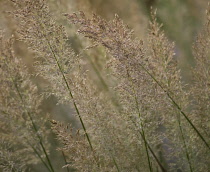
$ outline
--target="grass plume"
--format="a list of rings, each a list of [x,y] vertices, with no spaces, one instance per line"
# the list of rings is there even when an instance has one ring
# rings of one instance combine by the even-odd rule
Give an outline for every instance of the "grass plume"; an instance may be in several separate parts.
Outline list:
[[[8,13],[14,20],[14,36],[8,39],[6,32],[1,32],[0,37],[0,132],[1,139],[0,144],[0,170],[7,171],[34,171],[42,163],[43,170],[53,172],[59,171],[124,172],[129,171],[133,172],[150,171],[181,171],[200,172],[209,170],[210,158],[210,123],[209,119],[210,109],[209,103],[210,83],[209,53],[210,39],[210,4],[206,13],[206,23],[192,47],[192,53],[195,59],[195,64],[192,68],[192,82],[188,85],[182,77],[182,72],[178,64],[179,53],[175,43],[169,39],[163,30],[165,28],[156,20],[156,11],[151,12],[151,20],[141,39],[137,38],[135,32],[127,26],[123,20],[117,15],[109,21],[94,14],[90,17],[82,11],[62,16],[62,19],[54,16],[48,5],[52,1],[40,0],[33,1],[25,0],[10,0],[14,10]],[[44,101],[48,101],[52,96],[57,100],[57,104],[71,107],[65,118],[69,119],[72,112],[77,120],[77,125],[59,121],[59,115],[49,114],[42,109]],[[33,58],[33,65],[34,74],[30,75],[28,67],[18,53],[17,46],[18,42],[25,45]],[[37,83],[34,79],[41,79],[43,83]],[[51,4],[51,8],[55,7]]]

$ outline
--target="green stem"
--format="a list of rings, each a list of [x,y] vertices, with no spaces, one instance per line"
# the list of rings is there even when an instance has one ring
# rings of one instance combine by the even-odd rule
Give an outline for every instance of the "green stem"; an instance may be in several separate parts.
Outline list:
[[[155,154],[151,147],[147,141],[148,140],[144,140],[144,138],[143,134],[139,129],[138,132],[143,139],[146,143],[146,145],[147,145],[149,150],[155,159],[159,166],[162,171],[163,172],[167,172],[167,171],[163,166]],[[135,121],[134,122],[131,118],[131,120],[136,127],[137,127]]]
[[[152,168],[150,159],[148,151],[148,147],[158,164],[162,170],[163,172],[167,172],[166,171],[163,166],[162,166],[160,162],[156,156],[151,148],[148,144],[146,140],[145,135],[143,128],[143,126],[141,123],[141,127],[143,131],[143,132],[141,136],[143,136],[143,138],[145,145],[147,155],[150,171],[152,171]],[[110,91],[108,86],[104,80],[100,73],[90,58],[88,58],[88,59],[94,70],[99,78],[99,79],[103,85],[106,91]],[[112,101],[117,108],[118,108],[119,112],[121,111],[121,108],[119,104],[116,99],[113,99],[112,95],[111,97]],[[117,165],[115,160],[113,159],[114,162],[117,169],[119,170],[118,166]],[[87,56],[89,57],[88,54]]]
[[[57,65],[60,72],[64,81],[68,91],[73,103],[75,109],[78,116],[83,129],[85,133],[85,135],[89,143],[91,149],[93,152],[93,147],[88,134],[86,130],[86,128],[83,121],[78,108],[77,106],[71,90],[66,78],[62,68],[54,51],[52,48],[52,47],[49,42],[49,40],[45,37],[47,41],[47,43],[50,49],[51,53],[52,53]]]
[[[186,155],[190,170],[190,172],[193,172],[192,164],[191,163],[189,154],[186,143],[184,136],[184,135],[181,124],[180,117],[181,116],[176,117],[178,118],[178,123],[181,134],[182,139],[184,144],[184,147]]]
[[[135,89],[134,88],[133,82],[131,77],[130,76],[128,69],[126,70],[128,79],[131,83],[132,85],[132,89],[134,93],[135,101],[136,105],[136,109],[137,109],[140,122],[141,130],[145,146],[147,157],[149,168],[150,172],[154,171],[152,169],[151,162],[148,150],[148,147],[146,143],[146,139],[144,130],[143,123],[142,124],[140,117],[141,119],[141,114],[140,112],[139,105]]]
[[[51,170],[48,166],[44,161],[40,154],[39,153],[32,145],[32,143],[31,145],[27,138],[24,139],[26,139],[28,144],[30,145],[33,150],[37,155],[40,159],[44,165],[48,170],[48,171],[52,171]],[[10,115],[6,112],[1,110],[1,114],[2,113],[6,115]]]
[[[182,111],[181,107],[180,107],[169,93],[161,84],[146,68],[140,63],[139,63],[140,65],[146,72],[158,85],[167,95],[168,97],[172,102],[175,106],[185,118],[194,130],[198,135],[200,138],[205,144],[208,148],[210,151],[210,146],[207,142],[202,135],[191,121],[185,113],[185,112]]]
[[[86,129],[85,125],[81,116],[79,110],[77,106],[71,90],[66,78],[66,77],[60,64],[58,60],[57,56],[54,51],[49,41],[46,36],[44,36],[50,49],[51,53],[52,53],[55,60],[58,68],[61,74],[66,86],[68,91],[73,103],[75,109],[78,117],[79,117],[80,122],[85,133],[85,135],[87,139],[92,152],[93,152],[93,155],[98,166],[99,168],[100,166],[95,155],[95,154],[91,141]]]
[[[12,81],[14,85],[19,96],[19,98],[20,98],[25,110],[29,117],[33,127],[39,140],[39,143],[46,157],[48,163],[50,167],[52,172],[54,172],[54,170],[48,155],[44,146],[42,142],[42,138],[41,137],[38,133],[38,130],[29,111],[27,109],[25,103],[25,101],[24,101],[20,91],[17,84],[13,78],[11,78]]]
[[[48,170],[49,171],[51,172],[51,170],[45,162],[39,153],[29,142],[28,140],[28,143],[36,154],[40,159],[44,165]]]

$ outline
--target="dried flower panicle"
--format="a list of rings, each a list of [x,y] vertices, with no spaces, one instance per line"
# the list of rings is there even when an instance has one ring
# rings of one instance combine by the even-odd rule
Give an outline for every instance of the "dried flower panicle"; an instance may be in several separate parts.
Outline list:
[[[109,92],[105,91],[102,91],[96,87],[93,81],[92,82],[88,79],[80,83],[80,84],[75,91],[77,94],[75,97],[79,106],[85,122],[93,143],[95,152],[99,157],[99,164],[101,164],[101,170],[106,172],[106,169],[110,169],[107,171],[116,171],[117,165],[121,169],[127,170],[130,169],[143,168],[144,166],[143,161],[140,167],[133,166],[140,160],[139,154],[144,158],[144,150],[140,149],[142,143],[136,144],[139,140],[139,136],[135,130],[135,128],[131,122],[125,114],[117,108],[115,104],[113,99],[110,100]],[[130,161],[126,161],[129,156]]]
[[[27,43],[30,49],[34,52],[36,57],[36,61],[34,64],[37,74],[52,83],[50,88],[46,85],[46,93],[51,95],[52,94],[58,96],[60,102],[68,102],[71,98],[66,87],[66,82],[71,82],[71,78],[74,72],[78,62],[77,57],[69,46],[67,36],[64,27],[55,23],[55,21],[51,15],[45,1],[41,0],[35,1],[31,1],[23,0],[25,1],[14,0],[15,4],[17,8],[13,13],[14,17],[19,21],[18,26],[18,33],[19,39]]]
[[[53,120],[52,123],[52,129],[53,131],[56,135],[58,139],[62,144],[62,147],[58,149],[64,152],[67,159],[67,164],[63,167],[73,167],[73,168],[78,170],[79,171],[91,171],[99,169],[96,165],[94,168],[95,162],[95,161],[93,153],[90,148],[84,134],[80,133],[80,130],[76,131],[73,131],[73,129],[71,125],[65,125],[59,122]]]
[[[132,37],[132,32],[123,23],[117,15],[111,23],[106,21],[94,14],[92,19],[87,19],[84,13],[80,11],[79,15],[75,13],[71,15],[65,14],[71,23],[79,25],[78,32],[98,44],[104,46],[113,58],[106,65],[113,70],[112,76],[118,79],[118,83],[115,87],[117,98],[122,107],[121,118],[131,121],[130,125],[134,124],[141,133],[146,132],[142,142],[142,147],[144,142],[149,143],[148,147],[152,145],[157,153],[159,151],[164,154],[158,158],[165,159],[165,163],[169,164],[171,169],[192,169],[192,161],[191,153],[195,151],[196,147],[190,147],[191,143],[196,143],[192,136],[193,135],[202,142],[196,132],[195,128],[196,124],[190,114],[186,115],[189,105],[189,95],[185,90],[185,86],[181,81],[181,75],[174,57],[174,44],[170,42],[160,30],[161,26],[158,25],[153,15],[153,21],[150,25],[151,28],[148,37],[148,42],[138,41]],[[116,111],[113,119],[115,121],[118,112]],[[120,137],[118,132],[116,137]],[[152,155],[146,157],[150,159]],[[203,150],[207,150],[202,146]],[[99,99],[96,104],[99,104]],[[169,147],[167,149],[163,147]]]
[[[190,101],[192,109],[191,112],[191,117],[197,125],[204,136],[208,139],[208,143],[210,143],[210,137],[209,133],[210,129],[210,92],[210,39],[210,3],[206,12],[206,22],[203,29],[198,36],[193,46],[193,52],[195,59],[195,65],[192,69],[193,77],[191,86],[189,91],[190,95]],[[209,163],[210,162],[209,153],[203,146],[200,142],[198,138],[192,135],[191,138],[196,145],[190,145],[192,152],[192,158],[195,164],[198,160],[200,163],[195,167],[195,171],[206,171],[210,168]],[[198,156],[193,156],[194,153]]]
[[[61,103],[71,102],[79,119],[82,128],[78,130],[71,126],[52,120],[52,129],[61,145],[57,150],[62,151],[66,163],[64,167],[70,167],[78,171],[108,171],[112,172],[141,171],[208,171],[209,167],[209,104],[209,32],[209,9],[207,13],[207,23],[204,30],[198,38],[193,48],[196,60],[196,64],[193,70],[194,82],[187,87],[183,82],[174,54],[175,45],[166,36],[157,22],[153,13],[146,40],[140,40],[134,38],[133,31],[129,29],[117,15],[112,21],[107,21],[94,14],[90,19],[82,12],[65,15],[72,24],[79,25],[78,33],[94,42],[91,48],[100,45],[93,59],[86,54],[83,58],[75,55],[70,46],[63,26],[56,23],[49,11],[46,1],[42,0],[31,1],[27,0],[12,0],[17,9],[12,13],[19,23],[17,28],[18,38],[27,43],[28,47],[33,51],[36,57],[35,67],[37,74],[49,81],[47,93],[55,95]],[[9,171],[13,166],[17,169],[26,170],[28,164],[38,163],[39,159],[33,155],[36,150],[41,150],[40,146],[41,142],[48,147],[47,140],[42,137],[49,134],[45,126],[46,122],[46,116],[42,114],[39,108],[42,99],[38,95],[37,87],[31,82],[22,61],[15,57],[12,48],[12,39],[5,41],[1,35],[0,40],[0,77],[1,81],[0,90],[5,90],[0,92],[0,119],[0,129],[3,137],[0,148],[0,161],[4,162],[2,168]],[[21,152],[27,152],[27,158],[18,158]],[[94,58],[102,59],[105,64],[97,63]],[[108,52],[105,56],[102,52],[103,48]],[[47,157],[40,152],[41,157]],[[19,134],[13,134],[18,130]],[[49,172],[54,170],[48,168]],[[94,69],[89,70],[89,66]]]
[[[9,172],[13,170],[14,171],[25,171],[26,168],[27,170],[27,164],[26,164],[28,157],[22,157],[22,153],[28,153],[29,151],[25,149],[21,148],[22,149],[18,148],[20,143],[19,143],[14,139],[16,138],[4,140],[4,138],[2,138],[2,140],[0,142],[0,163],[1,161],[0,169],[1,169],[5,172]],[[14,143],[14,142],[16,143],[11,145],[11,143]],[[17,148],[14,148],[15,147]]]
[[[142,153],[146,150],[140,150],[143,144],[143,141],[140,142],[141,139],[138,134],[134,132],[135,130],[135,126],[139,126],[139,122],[144,121],[148,112],[143,112],[144,102],[147,107],[151,105],[146,103],[150,102],[145,101],[146,95],[148,96],[152,93],[146,93],[151,92],[150,85],[151,79],[149,79],[145,71],[139,70],[139,63],[144,63],[145,59],[143,46],[141,41],[133,40],[132,37],[132,33],[122,22],[117,15],[114,21],[109,23],[101,19],[94,14],[93,19],[86,19],[83,13],[80,13],[81,19],[75,14],[66,16],[74,23],[79,23],[81,26],[78,32],[83,34],[87,37],[91,39],[95,42],[104,46],[116,59],[112,59],[111,61],[107,62],[107,66],[111,67],[113,71],[113,76],[119,79],[120,83],[114,89],[117,93],[119,101],[122,105],[123,109],[120,113],[113,110],[115,107],[111,108],[112,112],[110,113],[112,120],[117,128],[113,128],[109,125],[105,128],[110,128],[112,133],[116,133],[115,138],[119,140],[124,140],[123,135],[127,137],[127,138],[131,137],[132,144],[130,143],[128,144],[134,146],[132,150],[131,146],[127,152],[123,146],[124,143],[116,144],[115,151],[120,150],[120,144],[122,147],[120,152],[121,154],[125,153],[128,158],[129,153],[134,154],[134,152],[140,154],[145,155]],[[138,156],[134,156],[129,158],[134,160],[129,162],[125,162],[121,159],[116,158],[122,169],[126,169],[137,168],[137,169],[142,167],[135,167],[131,162],[139,161]],[[106,124],[105,118],[101,116],[98,122],[103,120],[103,124],[99,125],[101,126]],[[109,142],[110,138],[105,139],[105,142]],[[128,118],[135,118],[134,122]],[[104,112],[104,113],[108,114],[109,109]],[[108,107],[112,107],[113,105],[108,104]],[[118,132],[124,131],[122,135]],[[102,105],[105,110],[103,102],[99,107]],[[97,104],[101,103],[97,99]],[[106,99],[105,95],[101,96]],[[126,127],[121,130],[122,126]],[[116,125],[119,121],[119,126]],[[137,138],[136,139],[132,138],[133,136]],[[110,146],[115,144],[113,142]],[[123,121],[119,120],[123,118]],[[104,131],[108,133],[108,130]],[[142,127],[137,128],[137,130]],[[143,168],[145,166],[142,164]],[[100,113],[102,112],[100,109]],[[106,122],[109,124],[110,122]],[[109,144],[105,146],[109,146]],[[124,150],[125,152],[121,151]]]
[[[198,36],[196,41],[193,47],[193,51],[195,58],[195,63],[196,63],[192,70],[193,74],[193,85],[191,94],[193,95],[193,103],[195,108],[193,113],[197,115],[198,119],[200,115],[202,116],[199,120],[199,122],[205,132],[208,133],[209,129],[210,129],[207,121],[209,121],[209,112],[210,108],[209,104],[203,103],[205,102],[209,102],[210,84],[210,60],[209,55],[210,57],[210,51],[209,49],[210,43],[210,3],[206,12],[207,16],[207,20],[203,30],[202,31]]]
[[[17,20],[21,21],[19,27],[18,31],[18,35],[22,41],[28,43],[29,48],[33,50],[37,58],[37,62],[35,63],[35,67],[37,74],[43,77],[48,80],[52,84],[46,87],[50,88],[47,90],[48,94],[52,94],[58,97],[59,102],[72,103],[78,116],[84,131],[86,123],[83,123],[83,119],[80,115],[80,110],[74,97],[75,97],[76,93],[74,92],[78,86],[77,84],[86,77],[81,75],[87,70],[81,71],[80,68],[80,62],[77,57],[72,51],[67,41],[67,37],[65,33],[64,27],[55,23],[53,19],[50,15],[46,2],[41,0],[37,1],[26,1],[15,1],[17,6],[17,10],[13,13],[17,18]],[[87,132],[85,132],[85,136],[88,140],[90,150],[93,151],[93,149]],[[87,161],[88,168],[94,167],[92,162]],[[87,167],[83,164],[84,169]]]
[[[45,117],[40,110],[42,99],[39,95],[37,87],[33,84],[31,80],[28,72],[24,64],[20,59],[16,57],[13,50],[13,46],[14,38],[7,40],[1,34],[0,39],[0,84],[0,105],[1,103],[0,110],[1,125],[0,127],[2,144],[1,145],[1,158],[5,158],[1,164],[0,168],[4,168],[16,171],[19,168],[24,171],[24,170],[28,170],[29,164],[35,164],[41,161],[33,150],[41,149],[40,141],[48,148],[47,138],[49,131],[46,127],[47,118],[46,114]],[[20,159],[20,154],[25,154],[26,156]],[[40,152],[39,153],[42,157],[44,153]],[[3,165],[6,163],[9,165]],[[44,137],[40,140],[39,138]]]

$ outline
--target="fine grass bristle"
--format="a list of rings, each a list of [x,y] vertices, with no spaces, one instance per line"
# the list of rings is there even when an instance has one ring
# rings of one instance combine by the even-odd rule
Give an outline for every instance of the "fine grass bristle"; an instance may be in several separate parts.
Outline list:
[[[181,40],[174,42],[167,31],[174,30],[159,23],[161,15],[155,10],[151,10],[148,22],[142,22],[142,28],[136,27],[137,32],[131,29],[127,24],[125,18],[115,15],[112,20],[104,19],[109,17],[103,14],[104,18],[94,13],[89,16],[88,6],[94,2],[76,2],[70,7],[63,1],[56,2],[49,0],[12,0],[4,3],[10,9],[3,15],[10,20],[8,30],[1,27],[0,39],[0,171],[7,172],[12,171],[44,171],[55,172],[59,171],[100,172],[167,172],[172,171],[201,172],[208,171],[210,167],[210,66],[210,3],[206,12],[205,24],[193,43],[191,52],[185,52],[179,47],[184,42],[190,44],[189,35]],[[190,70],[183,70],[180,59],[187,54],[194,57],[194,62],[187,64]],[[74,13],[67,11],[82,3],[87,5],[86,12],[81,11]],[[133,6],[143,3],[133,1],[129,6]],[[98,7],[98,3],[107,4],[99,0],[94,7]],[[135,15],[130,20],[136,22]],[[142,31],[139,39],[137,31]],[[126,7],[126,3],[122,1],[122,6]]]

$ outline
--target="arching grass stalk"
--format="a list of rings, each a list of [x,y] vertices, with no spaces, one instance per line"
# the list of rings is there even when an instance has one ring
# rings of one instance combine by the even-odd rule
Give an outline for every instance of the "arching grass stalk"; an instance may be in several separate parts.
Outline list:
[[[11,78],[12,81],[15,87],[17,93],[23,105],[24,109],[30,120],[32,124],[33,128],[36,133],[37,138],[39,139],[39,143],[44,153],[48,164],[50,168],[50,171],[53,172],[54,172],[54,169],[48,155],[46,151],[46,149],[42,141],[42,139],[40,135],[38,134],[38,130],[36,124],[35,124],[33,119],[30,113],[27,108],[24,100],[17,84],[13,78]],[[42,157],[38,154],[36,153],[38,153],[35,148],[32,147],[35,152],[39,157],[39,158]],[[45,162],[44,164],[48,170],[49,170],[49,169],[46,165]],[[45,161],[42,161],[42,158],[41,161],[43,162]]]
[[[142,131],[138,130],[138,132],[140,135],[145,142],[149,150],[155,159],[158,164],[158,165],[162,171],[163,172],[167,172],[167,171],[163,165],[161,163],[155,154],[153,150],[149,144],[146,139],[144,140],[145,136],[144,138],[144,133],[143,135]],[[137,123],[131,119],[132,123],[137,127],[139,127],[135,124]]]
[[[167,171],[161,163],[155,154],[151,147],[148,143],[146,139],[143,123],[140,121],[141,132],[140,130],[138,130],[144,142],[147,155],[148,163],[150,171],[154,171],[152,169],[152,162],[151,162],[148,150],[149,148],[149,150],[153,156],[161,170],[163,171],[161,172],[167,172]],[[141,116],[141,115],[138,102],[136,95],[135,93],[135,98],[136,108],[138,112],[138,116],[140,120]],[[127,74],[128,78],[131,82],[132,86],[133,85],[133,83],[129,74],[128,69],[127,70]],[[134,123],[135,126],[137,124],[133,121],[131,121]],[[132,87],[133,91],[135,92],[134,88]]]
[[[153,171],[152,168],[151,162],[148,150],[148,147],[150,151],[154,157],[154,158],[157,162],[158,166],[159,165],[163,172],[165,171],[166,172],[166,171],[159,160],[158,159],[151,147],[149,146],[147,141],[146,140],[145,133],[144,131],[142,122],[140,123],[141,127],[141,135],[144,141],[145,145],[146,152],[148,161],[149,168],[151,172]],[[88,59],[90,63],[98,77],[100,81],[103,85],[105,90],[109,92],[110,91],[109,88],[107,84],[103,78],[95,65],[89,57],[88,58]],[[119,103],[118,103],[116,99],[114,99],[111,95],[111,99],[114,104],[118,109],[119,113],[121,109],[121,108]],[[140,113],[140,109],[139,111],[137,97],[135,96],[136,107],[138,111],[139,119],[141,115]],[[115,157],[112,157],[112,158],[114,162],[117,169],[119,170],[118,165],[116,163],[115,159],[113,159]],[[129,79],[129,76],[128,77]]]
[[[76,13],[71,14],[73,15],[65,14],[65,16],[67,16],[71,23],[75,24],[79,24],[81,26],[78,32],[86,37],[87,37],[92,40],[103,45],[111,53],[113,57],[120,60],[123,65],[125,59],[129,59],[133,56],[134,59],[136,55],[140,55],[142,56],[145,54],[143,53],[140,54],[141,49],[137,47],[139,47],[141,43],[136,43],[136,46],[132,36],[132,32],[129,30],[127,28],[119,18],[116,14],[114,21],[111,23],[109,23],[102,19],[96,15],[93,15],[93,19],[89,20],[88,20],[83,12],[80,12],[80,17],[78,17]],[[186,114],[170,94],[152,74],[146,69],[144,65],[136,61],[140,66],[157,84],[167,95],[168,97],[171,101],[173,105],[177,108],[197,134],[207,147],[210,151],[210,146],[202,135]],[[127,52],[132,51],[134,52],[129,53]],[[127,48],[129,47],[130,49]]]
[[[28,145],[30,145],[30,146],[33,150],[34,152],[39,158],[44,165],[48,170],[49,171],[51,172],[51,170],[46,163],[39,153],[35,148],[28,140],[26,137],[25,138],[27,141]],[[0,110],[0,112],[6,115],[11,115],[7,113],[7,112]]]
[[[48,166],[39,153],[33,145],[28,142],[28,143],[31,147],[35,153],[37,155],[44,165],[48,170],[49,171],[51,172],[52,171]]]
[[[152,169],[152,167],[151,162],[148,150],[148,147],[146,142],[146,138],[144,130],[144,127],[142,123],[140,117],[141,119],[141,113],[140,111],[138,102],[135,89],[133,87],[133,83],[128,70],[127,68],[126,73],[127,71],[127,76],[132,85],[132,89],[134,93],[134,97],[137,111],[138,111],[138,115],[140,122],[141,131],[143,138],[145,146],[147,156],[148,164],[150,172],[154,171]]]
[[[65,83],[66,87],[68,91],[72,101],[78,117],[79,119],[85,134],[86,139],[87,139],[92,152],[93,152],[93,155],[96,162],[99,168],[100,166],[95,155],[95,154],[90,138],[88,133],[87,132],[85,125],[81,116],[78,108],[73,95],[70,87],[62,68],[58,60],[58,58],[51,45],[48,39],[44,34],[43,37],[45,37],[46,40],[50,50],[56,62],[58,68],[60,72]]]
[[[145,145],[146,152],[148,161],[149,168],[151,172],[153,171],[152,168],[151,162],[148,150],[149,147],[149,150],[152,154],[153,155],[155,160],[156,160],[158,165],[159,165],[163,172],[167,172],[166,171],[159,160],[158,159],[151,147],[149,145],[147,141],[146,140],[145,133],[144,131],[142,122],[140,123],[141,127],[141,135],[144,141]],[[95,72],[103,86],[106,91],[110,92],[110,90],[107,84],[101,75],[99,71],[89,56],[87,54],[88,58],[88,59]],[[114,104],[117,108],[120,113],[121,109],[120,105],[117,101],[117,99],[114,99],[111,95],[111,99]],[[135,96],[136,107],[138,111],[139,119],[141,115],[140,113],[140,109],[139,111],[137,97]],[[119,168],[113,156],[112,157],[112,158],[117,169],[118,171],[119,169]]]
[[[197,134],[207,147],[210,151],[210,146],[202,135],[198,130],[196,127],[188,117],[186,114],[176,102],[173,98],[169,93],[161,84],[147,69],[140,63],[139,64],[146,73],[157,83],[159,87],[163,90],[174,105],[184,117],[194,130]]]
[[[181,135],[184,146],[186,156],[189,166],[190,172],[193,172],[193,170],[190,158],[186,143],[184,136],[183,130],[181,124],[180,118],[180,114],[177,115],[178,121],[178,123]]]
[[[159,160],[158,159],[151,147],[149,145],[147,141],[146,140],[145,133],[144,131],[142,122],[140,123],[141,127],[141,135],[144,141],[145,145],[146,152],[148,161],[149,168],[151,172],[153,171],[152,168],[151,162],[148,150],[149,147],[149,150],[152,154],[153,155],[155,160],[156,160],[158,165],[159,165],[163,172],[167,172],[166,171]],[[108,86],[107,84],[103,78],[95,65],[89,57],[88,58],[88,59],[90,63],[97,75],[101,83],[103,84],[104,88],[106,91],[110,91]],[[121,110],[120,104],[116,101],[118,100],[114,99],[111,95],[111,99],[114,104],[118,109],[119,113]],[[140,113],[140,109],[138,107],[138,103],[136,95],[135,97],[136,107],[138,111],[139,119],[141,115]],[[113,159],[114,163],[116,163],[115,159]],[[118,169],[117,163],[116,165],[117,169]]]

